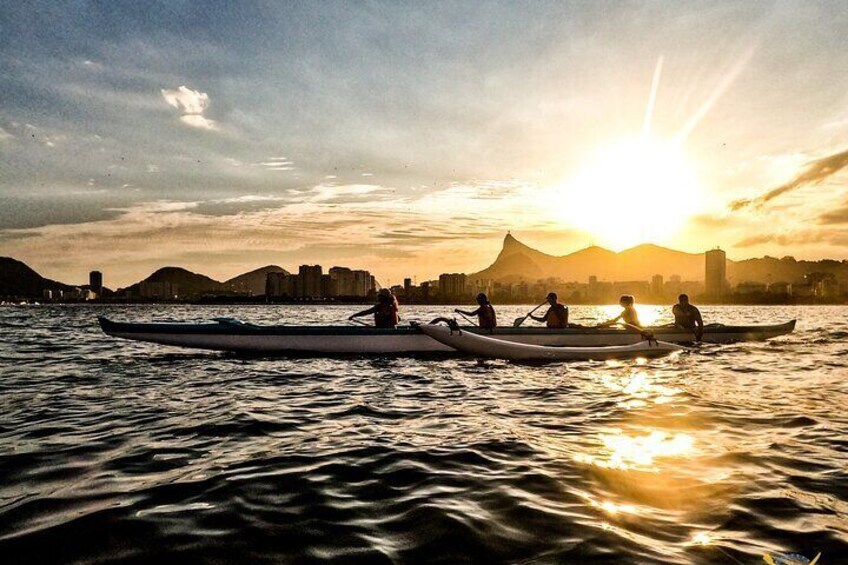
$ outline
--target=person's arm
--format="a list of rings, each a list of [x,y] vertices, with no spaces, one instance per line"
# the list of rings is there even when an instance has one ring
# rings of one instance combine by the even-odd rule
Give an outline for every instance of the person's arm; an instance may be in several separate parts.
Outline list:
[[[703,334],[704,329],[704,325],[701,313],[697,308],[696,311],[695,322],[697,326],[696,333],[696,340],[701,341]]]
[[[549,308],[546,313],[542,316],[536,316],[532,314],[529,314],[529,317],[534,320],[538,322],[546,322],[550,314],[551,314],[552,308]]]
[[[462,314],[468,316],[475,316],[479,314],[480,310],[480,308],[477,309],[473,311],[465,311],[455,307],[454,312]]]
[[[609,327],[613,325],[617,322],[622,319],[623,315],[623,314],[624,313],[620,314],[616,317],[612,319],[602,323],[597,326],[599,327]]]
[[[351,315],[348,319],[351,320],[358,317],[365,316],[372,314],[374,314],[377,310],[377,306],[374,306],[370,308],[356,313]]]

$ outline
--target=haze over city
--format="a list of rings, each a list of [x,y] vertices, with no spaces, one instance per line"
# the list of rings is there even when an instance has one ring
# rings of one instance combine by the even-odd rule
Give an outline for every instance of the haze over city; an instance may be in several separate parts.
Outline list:
[[[102,269],[114,287],[134,283],[162,265],[179,265],[222,280],[270,262],[290,269],[301,263],[342,264],[368,270],[393,285],[409,275],[424,281],[442,272],[482,270],[498,252],[506,229],[553,255],[596,244],[618,251],[647,241],[694,253],[721,245],[732,259],[769,255],[846,259],[848,208],[845,167],[848,162],[848,57],[843,46],[848,14],[840,3],[635,3],[620,5],[552,2],[430,5],[291,3],[266,6],[222,3],[149,5],[52,2],[38,5],[6,3],[0,11],[0,254],[19,258],[55,280],[84,281],[90,269]]]

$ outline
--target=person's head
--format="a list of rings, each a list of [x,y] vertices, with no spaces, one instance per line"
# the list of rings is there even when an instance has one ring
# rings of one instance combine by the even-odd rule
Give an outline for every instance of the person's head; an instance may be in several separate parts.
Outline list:
[[[484,293],[479,293],[476,298],[478,304],[482,306],[490,303],[489,302],[489,301],[486,294]]]
[[[393,301],[393,295],[389,289],[383,288],[378,292],[377,297],[379,303],[386,304],[391,304]]]
[[[553,305],[557,303],[558,299],[557,293],[553,292],[549,292],[546,298],[549,304]]]
[[[680,294],[678,298],[680,304],[685,305],[689,304],[689,298],[687,294]]]
[[[621,295],[620,300],[620,305],[623,307],[633,306],[635,301],[634,300],[634,296],[625,294],[626,295]]]

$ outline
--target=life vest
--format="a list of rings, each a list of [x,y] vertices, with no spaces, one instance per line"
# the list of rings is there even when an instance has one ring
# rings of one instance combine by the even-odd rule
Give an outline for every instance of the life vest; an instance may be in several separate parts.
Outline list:
[[[486,304],[481,306],[480,307],[478,313],[478,321],[480,328],[487,329],[491,329],[497,327],[497,320],[495,310],[491,304]]]
[[[562,329],[568,327],[568,308],[561,304],[556,304],[551,306],[546,317],[546,327],[551,328]]]
[[[396,304],[392,303],[386,304],[380,303],[376,305],[376,310],[374,314],[375,322],[375,326],[379,328],[395,328],[399,321],[398,310]]]

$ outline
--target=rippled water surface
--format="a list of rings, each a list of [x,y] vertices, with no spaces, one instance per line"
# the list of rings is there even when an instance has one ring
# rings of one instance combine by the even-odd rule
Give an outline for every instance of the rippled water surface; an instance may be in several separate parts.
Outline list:
[[[255,359],[114,340],[100,333],[95,317],[103,313],[120,320],[200,320],[229,315],[255,322],[330,323],[344,318],[351,308],[335,307],[40,306],[0,309],[0,563],[132,561],[143,563],[170,561],[311,563],[318,562],[761,563],[766,552],[822,553],[819,564],[848,563],[848,307],[704,308],[708,321],[770,323],[799,318],[796,333],[767,342],[705,347],[689,355],[646,362],[579,362],[534,366],[460,358]],[[571,317],[583,322],[607,315],[592,307],[574,307]],[[406,309],[407,318],[425,317],[450,308]],[[511,319],[527,308],[503,307],[501,319]]]

